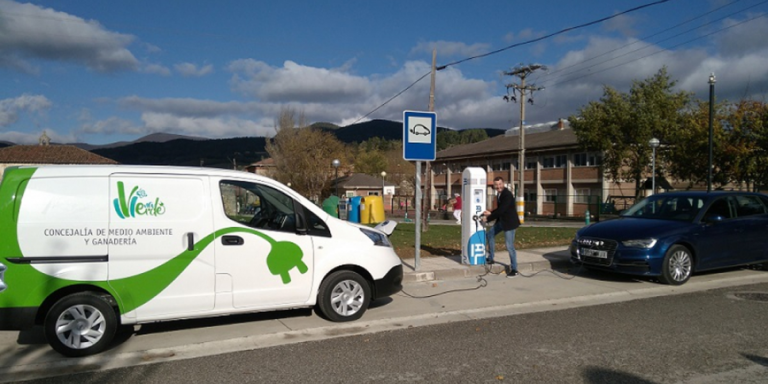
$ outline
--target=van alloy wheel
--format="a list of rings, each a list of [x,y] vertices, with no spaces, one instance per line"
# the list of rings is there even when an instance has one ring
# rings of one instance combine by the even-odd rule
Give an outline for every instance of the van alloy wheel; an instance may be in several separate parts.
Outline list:
[[[368,281],[358,274],[352,271],[342,270],[333,273],[326,277],[320,287],[318,295],[318,304],[319,312],[329,320],[337,322],[351,321],[361,318],[363,314],[367,309],[371,299],[371,289]]]
[[[117,328],[117,318],[115,310],[103,297],[91,292],[84,292],[67,296],[58,301],[49,311],[45,320],[45,335],[52,348],[66,356],[75,357],[86,356],[103,351],[112,340]]]
[[[363,291],[362,286],[353,280],[345,280],[340,282],[333,288],[333,292],[331,296],[331,303],[335,312],[340,315],[345,316],[350,316],[355,314],[361,309],[365,299],[365,294]]]

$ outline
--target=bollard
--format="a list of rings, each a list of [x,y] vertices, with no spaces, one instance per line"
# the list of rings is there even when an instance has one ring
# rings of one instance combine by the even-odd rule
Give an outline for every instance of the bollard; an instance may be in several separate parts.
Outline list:
[[[585,223],[586,225],[590,225],[590,211],[588,210],[586,210],[585,215]]]

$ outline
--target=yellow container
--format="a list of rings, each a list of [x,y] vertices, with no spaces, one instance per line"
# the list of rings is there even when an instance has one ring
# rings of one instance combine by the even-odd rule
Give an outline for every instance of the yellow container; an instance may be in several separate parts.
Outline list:
[[[382,196],[367,196],[362,198],[360,209],[360,218],[362,224],[376,224],[385,221],[385,215]]]

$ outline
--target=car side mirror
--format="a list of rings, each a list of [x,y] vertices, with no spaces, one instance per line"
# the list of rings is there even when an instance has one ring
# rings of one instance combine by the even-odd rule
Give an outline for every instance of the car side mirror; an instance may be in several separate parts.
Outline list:
[[[704,218],[704,222],[713,224],[716,223],[720,222],[724,220],[724,217],[720,215],[714,214],[709,214]]]

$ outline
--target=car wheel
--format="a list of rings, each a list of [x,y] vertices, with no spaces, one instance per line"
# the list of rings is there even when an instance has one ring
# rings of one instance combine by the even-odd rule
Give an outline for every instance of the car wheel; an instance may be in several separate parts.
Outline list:
[[[690,251],[685,246],[679,245],[674,245],[667,251],[662,264],[662,272],[660,278],[661,283],[676,285],[682,285],[689,279],[692,273],[693,263],[693,259]]]
[[[46,316],[44,326],[46,338],[53,349],[66,356],[73,357],[79,357],[99,353],[107,347],[114,337],[117,327],[117,318],[115,310],[104,298],[97,294],[90,292],[84,292],[69,295],[61,299],[51,307]]]
[[[368,308],[371,298],[371,290],[367,281],[357,273],[350,271],[337,271],[327,277],[321,285],[319,290],[318,305],[321,313],[328,319],[335,322],[340,322],[351,321],[359,319]]]

